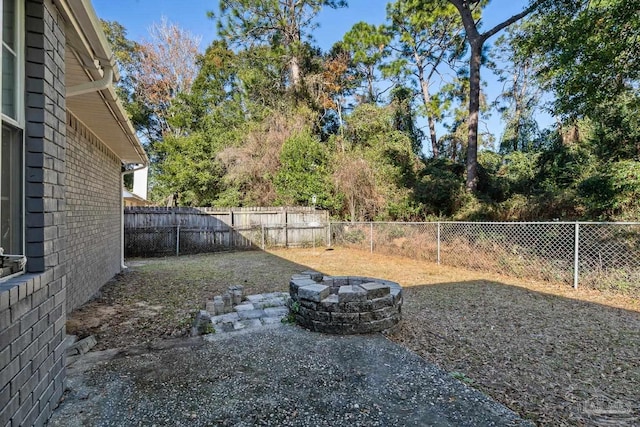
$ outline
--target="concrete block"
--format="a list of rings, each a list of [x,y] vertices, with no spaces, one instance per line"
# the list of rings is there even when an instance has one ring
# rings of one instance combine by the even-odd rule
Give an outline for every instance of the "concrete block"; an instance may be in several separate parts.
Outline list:
[[[255,310],[255,308],[253,304],[251,303],[244,303],[234,307],[234,310],[239,313],[244,311],[248,311]]]
[[[243,310],[238,312],[239,317],[241,320],[250,319],[257,319],[265,316],[265,311],[261,309],[256,309],[252,310]]]
[[[357,301],[365,301],[367,298],[367,292],[363,289],[357,286],[346,285],[340,287],[338,291],[338,298],[340,303],[345,303]]]
[[[290,282],[290,295],[292,296],[298,292],[299,288],[303,287],[317,284],[316,282],[308,278],[304,278],[306,279],[292,279]]]
[[[309,286],[300,287],[298,290],[298,298],[307,300],[320,303],[324,299],[329,296],[330,292],[330,287],[319,284],[307,285]]]
[[[392,295],[394,302],[394,303],[398,303],[402,301],[402,290],[399,286],[397,287],[391,287],[390,290],[390,294]]]
[[[265,300],[265,296],[262,294],[256,294],[254,295],[249,295],[245,298],[250,302],[252,303],[256,302],[260,302],[264,300]]]
[[[303,275],[308,276],[310,279],[316,282],[321,282],[323,278],[323,274],[319,272],[310,270],[308,271],[304,271],[299,274]]]
[[[336,311],[339,309],[339,299],[337,294],[330,294],[329,296],[321,301],[320,306],[321,310],[329,312]]]
[[[392,317],[376,321],[374,321],[370,323],[375,331],[382,331],[390,328],[394,326],[399,323],[400,319],[400,316],[396,316]]]
[[[265,308],[264,311],[266,317],[282,317],[287,315],[288,314],[288,310],[287,308],[283,306],[284,307],[275,307]]]
[[[205,309],[209,314],[213,315],[217,315],[215,307],[214,301],[210,300],[208,300],[205,305]]]
[[[333,277],[328,276],[324,276],[322,282],[321,282],[323,285],[331,287],[334,286],[334,281]]]
[[[317,310],[318,305],[319,303],[312,301],[304,299],[298,299],[300,300],[296,301],[300,307],[309,308],[307,309]]]
[[[390,294],[390,286],[375,282],[367,282],[369,283],[364,283],[359,286],[365,290],[367,295],[367,299],[374,299],[383,297]]]
[[[332,313],[328,312],[320,311],[311,311],[305,315],[307,316],[307,317],[314,321],[324,322],[328,322],[332,321]]]
[[[356,277],[349,276],[351,277],[348,277],[348,284],[352,286],[358,286],[362,284],[363,283],[368,282],[370,281],[365,278],[361,277],[354,276]]]
[[[234,305],[237,305],[241,303],[243,297],[242,290],[235,289],[230,291],[232,296],[232,301]]]
[[[334,322],[355,323],[359,322],[359,314],[357,313],[344,313],[332,312],[331,315],[331,321]]]
[[[232,296],[229,292],[225,292],[222,296],[223,301],[225,306],[232,306],[233,302]]]
[[[384,297],[374,299],[370,301],[368,301],[369,310],[370,310],[374,311],[385,307],[391,306],[395,303],[394,302],[393,296],[390,294]]]
[[[221,323],[216,326],[214,326],[216,330],[216,333],[224,333],[228,332],[233,331],[233,328],[234,322],[223,322],[225,323]]]
[[[333,277],[334,286],[342,286],[349,285],[349,278],[344,276]]]
[[[225,323],[232,323],[237,321],[240,319],[238,314],[237,312],[233,312],[231,313],[223,314],[221,315],[212,317],[211,320],[214,325],[221,325]]]

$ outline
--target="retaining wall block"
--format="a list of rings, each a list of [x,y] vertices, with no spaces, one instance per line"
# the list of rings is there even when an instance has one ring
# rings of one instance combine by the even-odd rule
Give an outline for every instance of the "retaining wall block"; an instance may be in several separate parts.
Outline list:
[[[340,303],[345,303],[357,301],[367,301],[367,292],[363,289],[358,286],[346,285],[340,287],[338,291],[338,298]]]
[[[367,282],[369,283],[364,283],[359,286],[366,291],[367,295],[367,299],[374,299],[383,297],[390,294],[390,288],[388,285],[376,282]]]
[[[319,272],[315,271],[305,271],[299,274],[307,276],[314,281],[320,283],[323,279],[323,274]]]
[[[298,299],[304,299],[315,302],[320,302],[324,299],[329,296],[330,292],[330,287],[318,284],[303,286],[298,289]]]

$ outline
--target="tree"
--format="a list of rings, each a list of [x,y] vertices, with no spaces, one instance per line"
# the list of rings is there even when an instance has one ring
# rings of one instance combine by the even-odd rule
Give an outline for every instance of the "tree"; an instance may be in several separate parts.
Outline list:
[[[412,76],[415,80],[422,98],[423,113],[427,118],[432,155],[437,158],[440,154],[436,132],[436,122],[442,114],[443,106],[439,96],[433,96],[434,78],[442,79],[442,66],[445,65],[455,72],[465,50],[463,31],[456,9],[448,3],[438,2],[427,4],[420,0],[398,0],[387,6],[387,16],[390,23],[388,31],[395,38],[388,48],[396,54],[396,59],[386,67],[387,75],[404,76]]]
[[[275,176],[275,186],[278,197],[277,202],[287,206],[307,206],[313,203],[321,208],[333,208],[333,191],[329,177],[329,154],[326,144],[322,143],[307,130],[293,135],[285,141],[280,154],[281,166]]]
[[[173,100],[181,93],[189,93],[193,82],[198,72],[196,61],[200,39],[163,18],[160,23],[154,23],[149,30],[150,39],[140,45],[141,55],[140,67],[136,67],[137,95],[146,108],[151,112],[151,120],[146,132],[147,137],[151,142],[161,140],[164,134],[168,132],[179,134],[181,130],[172,128],[169,122],[171,114],[170,109]]]
[[[257,117],[252,121],[245,124],[246,128],[238,144],[226,148],[219,153],[217,157],[226,168],[225,183],[227,187],[227,193],[236,192],[235,200],[242,205],[253,206],[273,206],[278,197],[277,189],[274,180],[281,167],[281,155],[284,144],[295,135],[303,134],[309,126],[308,111],[301,109],[295,113],[291,112],[285,113],[277,111],[264,111],[265,117]]]
[[[301,64],[304,39],[315,26],[314,20],[322,7],[340,8],[347,5],[346,0],[221,0],[219,4],[220,12],[218,19],[218,29],[220,36],[228,40],[235,45],[247,48],[258,44],[267,45],[274,49],[279,49],[288,68],[290,84],[294,91],[299,89],[302,81]],[[209,12],[210,18],[215,18],[215,13]]]
[[[344,35],[342,44],[346,50],[350,53],[352,60],[352,64],[361,80],[365,82],[365,91],[361,100],[362,102],[375,103],[378,101],[378,94],[375,87],[375,83],[377,79],[376,70],[381,64],[382,60],[388,55],[388,51],[385,49],[391,39],[385,32],[382,26],[378,27],[364,22],[358,22]]]
[[[518,57],[533,58],[535,66],[539,69],[538,79],[544,88],[555,94],[553,107],[557,115],[566,121],[576,121],[587,117],[593,122],[598,140],[598,149],[602,158],[629,158],[640,156],[640,136],[637,130],[637,112],[640,105],[640,59],[637,53],[640,49],[640,0],[573,0],[565,4],[561,3],[531,16],[526,23],[526,32],[516,40]]]
[[[533,12],[542,1],[534,1],[523,11],[505,20],[484,32],[479,32],[480,22],[474,16],[478,9],[487,4],[488,0],[447,0],[457,8],[465,29],[466,39],[470,49],[469,68],[469,107],[468,130],[467,159],[467,168],[466,186],[468,191],[476,192],[478,184],[478,165],[477,161],[478,145],[478,129],[480,106],[480,92],[481,88],[480,73],[484,43],[491,37],[510,25],[518,21]]]
[[[120,74],[120,79],[117,83],[116,90],[134,126],[137,131],[142,131],[148,128],[151,121],[151,113],[142,99],[138,91],[139,81],[138,83],[137,76],[141,75],[140,68],[142,57],[141,45],[137,42],[127,38],[127,31],[124,26],[114,21],[107,21],[101,20],[102,27],[111,48],[114,53],[115,58]]]
[[[422,157],[422,140],[424,136],[423,132],[416,125],[416,118],[417,114],[414,108],[413,98],[413,94],[412,90],[403,86],[393,88],[391,95],[392,103],[394,107],[394,128],[402,132],[410,138],[413,153],[418,157]]]
[[[349,217],[352,222],[369,217],[376,211],[382,198],[378,193],[375,174],[373,166],[359,152],[339,152],[334,160],[335,168],[332,177],[335,186],[341,193],[345,201]]]
[[[410,139],[405,132],[395,129],[394,124],[395,116],[395,105],[382,107],[371,104],[361,104],[346,119],[344,136],[335,136],[332,142],[334,146],[341,146],[335,151],[333,180],[336,187],[341,193],[347,205],[346,209],[351,217],[362,220],[407,218],[413,216],[411,197],[411,188],[415,180],[415,175],[419,164],[417,156],[413,153]]]
[[[315,108],[322,110],[321,123],[321,131],[323,139],[331,134],[343,131],[343,120],[346,98],[353,93],[357,84],[357,78],[353,69],[350,54],[344,48],[343,43],[339,42],[332,47],[331,51],[322,57],[322,67],[320,71],[308,76],[306,84],[312,103]]]
[[[513,45],[521,37],[524,30],[521,26],[515,25],[507,30],[506,36],[501,36],[496,43],[497,50],[496,57],[498,63],[503,64],[502,68],[496,71],[500,81],[504,84],[503,91],[496,100],[496,104],[504,122],[505,126],[500,143],[500,150],[504,153],[519,151],[526,151],[534,148],[533,144],[539,134],[538,125],[535,119],[535,113],[538,107],[542,91],[541,86],[537,84],[535,76],[539,70],[535,67],[533,58],[529,56],[521,56],[513,53],[518,48]]]

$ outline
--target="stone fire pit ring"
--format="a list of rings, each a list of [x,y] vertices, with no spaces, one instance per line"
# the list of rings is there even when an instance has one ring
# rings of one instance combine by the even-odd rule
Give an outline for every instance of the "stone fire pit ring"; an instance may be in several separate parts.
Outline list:
[[[401,286],[397,283],[380,279],[356,276],[323,276],[320,272],[308,271],[292,276],[290,283],[290,295],[289,308],[297,324],[312,331],[334,334],[363,334],[384,331],[398,324],[401,318],[401,308],[403,299]]]

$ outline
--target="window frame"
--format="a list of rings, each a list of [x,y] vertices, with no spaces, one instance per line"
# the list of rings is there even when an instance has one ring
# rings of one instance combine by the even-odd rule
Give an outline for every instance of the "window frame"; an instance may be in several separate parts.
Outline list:
[[[3,112],[4,99],[0,105],[0,125],[18,133],[17,141],[20,160],[18,175],[18,180],[21,186],[18,195],[20,204],[19,223],[20,249],[19,253],[14,255],[24,256],[26,247],[25,194],[26,151],[25,146],[25,71],[26,55],[25,42],[26,38],[25,19],[25,5],[24,0],[1,0],[0,5],[0,21],[3,25],[2,45],[0,49],[0,94],[2,94],[4,80],[3,57],[5,48],[11,51],[14,56],[13,73],[13,82],[14,87],[12,103],[15,117],[11,117]],[[7,2],[13,2],[14,12],[12,17],[14,21],[13,32],[13,47],[5,44],[4,35],[4,9]],[[17,271],[3,276],[6,268],[10,271],[11,267],[5,267],[0,269],[0,282],[25,273],[24,266]],[[17,257],[3,257],[2,264],[15,262],[18,266],[21,260]],[[2,164],[2,133],[0,133],[0,168]],[[1,189],[2,174],[0,169],[0,187]]]

